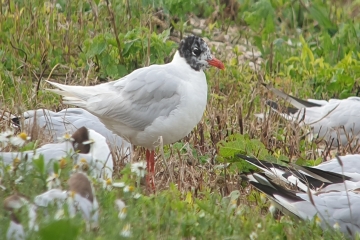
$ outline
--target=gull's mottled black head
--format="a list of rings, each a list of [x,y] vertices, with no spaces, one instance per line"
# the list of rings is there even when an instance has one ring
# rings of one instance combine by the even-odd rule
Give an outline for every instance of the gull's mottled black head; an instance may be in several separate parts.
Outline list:
[[[86,127],[82,127],[77,130],[77,131],[73,133],[72,137],[73,141],[73,145],[75,152],[79,153],[88,154],[90,151],[90,144],[84,144],[84,142],[89,141],[89,133],[87,128]]]
[[[187,37],[181,41],[178,49],[180,56],[184,58],[189,65],[195,70],[198,71],[201,69],[205,69],[210,66],[209,65],[207,61],[212,59],[212,56],[209,48],[203,39],[199,37],[192,35]]]

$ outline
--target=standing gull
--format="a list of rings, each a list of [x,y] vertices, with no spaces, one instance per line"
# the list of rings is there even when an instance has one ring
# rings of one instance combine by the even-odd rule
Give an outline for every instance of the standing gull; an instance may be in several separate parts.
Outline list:
[[[70,86],[47,81],[58,89],[50,90],[63,96],[64,103],[78,106],[85,109],[99,118],[106,127],[135,145],[146,147],[147,166],[149,173],[147,179],[148,184],[151,177],[153,183],[154,167],[154,149],[158,144],[158,140],[161,136],[165,145],[173,143],[188,135],[201,119],[205,109],[207,100],[207,84],[204,70],[210,66],[225,69],[224,64],[219,60],[213,57],[208,46],[202,38],[195,36],[188,36],[180,42],[179,47],[170,63],[162,65],[154,65],[138,69],[119,80],[93,86]]]

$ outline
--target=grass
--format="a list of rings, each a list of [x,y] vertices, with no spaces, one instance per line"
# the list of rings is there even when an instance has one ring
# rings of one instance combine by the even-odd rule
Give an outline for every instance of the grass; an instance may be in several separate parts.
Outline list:
[[[130,223],[133,239],[299,239],[342,238],[341,233],[324,232],[313,222],[299,222],[284,215],[274,219],[267,210],[269,203],[260,194],[239,180],[239,173],[247,171],[249,167],[233,158],[235,151],[264,157],[272,161],[285,160],[304,165],[315,165],[331,155],[330,151],[319,152],[317,142],[308,142],[303,138],[305,131],[282,121],[276,116],[270,116],[265,122],[259,122],[253,114],[268,110],[263,101],[273,96],[260,85],[263,81],[271,83],[287,92],[299,97],[318,98],[345,97],[358,94],[360,71],[359,39],[360,29],[358,12],[360,5],[357,1],[332,1],[325,4],[321,1],[272,1],[268,0],[222,1],[187,0],[183,1],[129,1],[111,0],[101,1],[54,1],[33,0],[29,1],[9,1],[0,7],[0,107],[16,115],[28,109],[46,108],[56,110],[65,108],[59,97],[45,91],[47,79],[68,84],[93,85],[119,78],[140,67],[156,63],[160,64],[170,61],[179,39],[194,29],[189,20],[197,22],[198,18],[207,19],[201,33],[210,40],[222,39],[223,45],[216,48],[214,42],[209,43],[216,57],[224,61],[227,69],[221,72],[211,69],[206,72],[209,86],[208,106],[202,120],[190,135],[181,141],[170,146],[164,146],[164,154],[175,179],[172,183],[159,153],[157,164],[156,194],[148,194],[141,188],[136,190],[144,195],[138,199],[134,199],[131,193],[125,193],[121,189],[105,190],[99,185],[94,185],[101,209],[100,226],[98,232],[86,232],[80,216],[59,222],[47,219],[40,213],[40,232],[29,234],[28,239],[118,239],[123,228]],[[0,195],[0,202],[13,193],[17,191],[31,198],[44,191],[45,185],[34,168],[28,172],[18,170],[14,175],[4,174],[0,183],[7,188]],[[136,182],[128,167],[121,164],[121,169],[114,171],[117,180],[135,186]],[[123,199],[128,207],[126,220],[119,220],[114,202],[117,198]],[[0,238],[4,240],[9,221],[9,214],[0,209]],[[240,190],[240,195],[233,210],[225,197],[235,190]],[[136,148],[135,159],[145,159],[144,149]],[[60,177],[64,188],[69,174],[68,168]],[[341,154],[355,151],[345,146],[336,150]],[[0,130],[7,130],[9,122],[1,121]],[[21,174],[25,178],[20,185],[14,182]],[[43,143],[45,139],[32,137],[33,143]],[[26,223],[26,214],[21,211],[21,221]],[[259,63],[254,71],[250,66],[250,62]],[[221,164],[231,162],[227,169],[221,168]],[[56,229],[65,229],[62,237]]]

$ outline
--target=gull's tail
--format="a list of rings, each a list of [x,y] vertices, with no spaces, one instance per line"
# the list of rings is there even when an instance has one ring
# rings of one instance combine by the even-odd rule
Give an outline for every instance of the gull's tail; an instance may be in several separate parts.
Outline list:
[[[49,81],[46,81],[58,89],[47,89],[47,90],[62,96],[65,104],[67,104],[74,105],[79,107],[86,108],[87,103],[87,99],[93,96],[95,92],[94,90],[94,86],[73,86],[65,85]]]

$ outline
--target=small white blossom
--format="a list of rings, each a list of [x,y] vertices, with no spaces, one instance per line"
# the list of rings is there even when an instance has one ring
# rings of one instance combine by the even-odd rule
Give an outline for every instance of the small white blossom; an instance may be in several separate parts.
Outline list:
[[[127,213],[127,209],[125,204],[122,200],[118,199],[114,201],[116,202],[115,203],[119,211],[118,218],[122,220],[126,218]]]
[[[124,182],[115,182],[113,183],[112,184],[113,187],[121,188],[126,186]]]
[[[120,234],[121,236],[126,237],[131,237],[132,233],[131,235],[131,228],[130,224],[126,224],[123,228]]]
[[[271,204],[269,207],[269,209],[268,209],[272,216],[274,216],[276,212],[277,209],[276,209],[275,205]]]
[[[135,199],[139,199],[142,195],[139,193],[135,193],[133,197]]]
[[[78,167],[76,170],[80,170],[86,172],[89,170],[89,166],[88,162],[85,158],[81,158],[79,162]]]
[[[0,143],[5,147],[6,147],[10,139],[10,135],[11,137],[14,133],[13,131],[9,130],[6,131],[1,133],[0,134]]]
[[[235,212],[236,215],[243,215],[246,211],[246,207],[245,207],[241,205],[239,206],[238,206]]]
[[[57,139],[60,141],[74,141],[74,140],[71,136],[70,134],[66,133],[66,134],[59,138]]]
[[[20,146],[20,147],[24,145],[27,140],[30,140],[30,136],[29,138],[26,133],[23,132],[21,133],[16,136],[11,137],[10,139],[10,143],[15,146]]]
[[[340,226],[338,222],[336,222],[333,226],[334,229],[339,230],[340,230]]]
[[[125,193],[134,191],[134,187],[129,185],[128,185],[124,187],[123,192],[125,192]]]
[[[237,199],[233,199],[235,200],[231,200],[229,205],[228,208],[229,210],[233,210],[237,208]]]
[[[17,158],[14,158],[12,163],[8,169],[8,172],[11,173],[15,172],[18,167],[21,163],[21,160],[20,159],[16,157]]]
[[[29,204],[28,207],[29,223],[28,221],[30,231],[31,230],[38,231],[39,227],[37,223],[36,222],[37,217],[36,213],[36,209],[37,209],[35,205],[33,204]]]
[[[54,219],[57,220],[63,219],[65,217],[65,213],[63,208],[59,209],[58,209],[54,216]]]
[[[15,185],[20,184],[23,179],[23,177],[21,176],[14,181]]]
[[[47,184],[46,185],[48,190],[56,188],[60,188],[61,184],[61,183],[58,177],[59,177],[58,174],[54,173],[52,173],[46,180]]]
[[[101,179],[103,184],[103,188],[110,191],[111,189],[112,191],[112,180],[113,179],[109,178],[105,180],[103,179]]]
[[[266,195],[264,193],[260,193],[260,200],[262,204],[266,203],[267,199]]]
[[[100,183],[101,181],[103,185],[103,188],[110,191],[111,190],[115,187],[116,188],[122,188],[126,186],[127,185],[123,182],[113,182],[111,178],[107,178],[106,180],[102,179],[99,179]]]
[[[258,236],[256,232],[252,232],[249,237],[250,237],[251,240],[254,240],[258,238]]]
[[[60,4],[58,3],[56,3],[55,7],[60,11],[62,11],[62,8]]]
[[[15,221],[11,221],[8,229],[6,234],[6,238],[8,239],[12,239],[21,240],[25,239],[25,233],[23,227],[20,223],[16,223]]]
[[[3,191],[6,190],[6,187],[0,184],[0,187]],[[0,182],[1,182],[1,181],[0,180]]]
[[[120,211],[119,210],[118,218],[122,220],[124,220],[126,218],[127,214],[127,208],[126,207],[124,208]]]
[[[63,191],[59,189],[52,189],[48,191],[36,196],[34,199],[34,203],[38,206],[42,207],[46,207],[50,204],[56,202],[61,205],[65,202],[68,196],[68,195],[67,191]]]
[[[142,161],[141,162],[137,162],[132,164],[131,167],[131,172],[135,173],[138,177],[142,177],[141,178],[145,176],[146,170],[146,162]]]
[[[315,221],[318,226],[321,226],[322,220],[317,214],[315,217]]]

